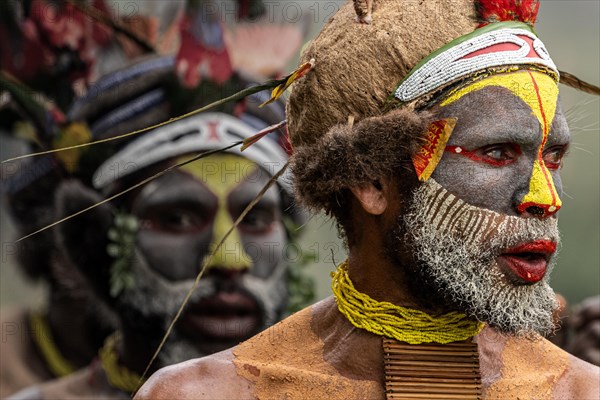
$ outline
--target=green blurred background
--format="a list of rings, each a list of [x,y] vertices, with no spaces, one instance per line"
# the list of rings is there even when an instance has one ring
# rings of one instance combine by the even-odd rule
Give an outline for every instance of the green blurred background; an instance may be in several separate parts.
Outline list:
[[[560,226],[563,236],[559,263],[553,275],[553,287],[566,297],[570,305],[574,305],[586,297],[600,294],[600,143],[599,124],[600,104],[597,97],[589,95],[561,86],[561,92],[563,108],[567,112],[573,137],[573,143],[562,173],[565,192],[560,218]],[[559,68],[597,85],[600,81],[600,2],[596,0],[584,1],[547,1],[542,1],[536,29]],[[313,217],[306,226],[302,242],[303,251],[314,255],[317,261],[307,267],[307,272],[317,280],[317,295],[320,300],[330,294],[330,273],[334,268],[332,257],[338,263],[344,259],[345,252],[331,221],[319,215]],[[45,289],[40,285],[31,285],[22,278],[14,266],[14,260],[9,251],[14,232],[9,218],[3,207],[0,213],[2,252],[0,272],[0,305],[30,304],[39,305],[43,303]],[[315,32],[341,1],[299,1],[303,10],[318,10],[311,32]],[[15,151],[3,135],[0,139],[0,159],[5,159]]]

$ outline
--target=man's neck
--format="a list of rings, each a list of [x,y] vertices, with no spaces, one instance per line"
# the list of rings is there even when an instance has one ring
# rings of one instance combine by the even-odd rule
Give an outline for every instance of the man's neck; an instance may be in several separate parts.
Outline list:
[[[411,308],[420,308],[418,304],[411,294],[405,278],[402,266],[394,266],[383,256],[374,252],[361,251],[357,249],[351,249],[349,256],[349,275],[356,289],[360,292],[368,295],[372,298],[378,301],[386,301],[398,305]]]
[[[380,230],[369,230],[367,226],[363,231],[359,240],[349,249],[349,276],[358,291],[365,294],[378,301],[386,301],[396,305],[420,310],[432,314],[448,312],[439,308],[426,305],[414,295],[414,289],[408,276],[410,268],[395,261],[389,255],[389,249],[384,249],[386,241],[381,237]]]
[[[122,334],[122,340],[121,345],[118,349],[114,349],[119,352],[119,364],[124,367],[125,367],[141,376],[148,365],[157,346],[156,341],[150,341],[143,335],[128,329],[124,327]],[[150,374],[163,366],[157,365],[158,361],[155,361],[153,366],[149,371]]]
[[[69,361],[77,368],[84,367],[97,356],[98,350],[102,345],[105,335],[109,333],[109,329],[98,324],[99,316],[89,314],[94,313],[93,308],[82,304],[81,300],[72,298],[56,291],[52,291],[49,299],[46,318],[55,344],[65,359]]]

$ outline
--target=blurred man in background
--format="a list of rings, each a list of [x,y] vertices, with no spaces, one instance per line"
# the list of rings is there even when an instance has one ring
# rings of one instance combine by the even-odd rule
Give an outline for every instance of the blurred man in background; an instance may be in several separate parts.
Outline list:
[[[225,154],[202,159],[166,174],[120,198],[60,225],[55,230],[62,253],[119,319],[118,333],[110,337],[100,352],[100,361],[62,380],[31,387],[17,394],[16,398],[46,398],[92,396],[120,397],[136,389],[141,375],[200,270],[203,261],[215,248],[234,221],[277,171],[285,165],[290,150],[286,132],[280,129],[242,153],[235,147]],[[207,277],[198,288],[152,369],[222,350],[236,344],[278,321],[290,306],[297,308],[310,299],[288,292],[289,264],[286,258],[287,245],[295,236],[303,217],[291,205],[291,188],[286,180],[280,180],[245,217],[208,264]],[[220,149],[284,120],[284,107],[279,101],[259,109],[262,95],[257,95],[237,104],[229,105],[220,112],[200,114],[151,131],[125,144],[113,145],[112,156],[99,167],[89,185],[82,179],[62,183],[55,206],[58,220],[99,202],[105,197],[111,196],[199,152]],[[180,89],[173,71],[174,57],[151,57],[107,75],[82,98],[75,102],[69,113],[70,126],[89,131],[92,136],[116,135],[148,126],[157,118],[167,119],[171,111],[185,112],[232,89],[206,82],[198,90]],[[73,158],[80,167],[101,156],[93,150]],[[228,84],[241,90],[252,83],[235,72]],[[178,102],[172,91],[183,91],[189,103]]]
[[[33,150],[47,150],[113,136],[160,122],[189,108],[199,98],[208,103],[207,93],[215,91],[214,84],[227,86],[226,82],[239,81],[232,69],[240,64],[250,64],[244,70],[276,75],[297,51],[306,30],[304,25],[270,25],[264,21],[238,27],[235,23],[264,15],[265,9],[260,1],[200,2],[128,2],[126,11],[118,2],[98,0],[80,3],[39,1],[31,2],[8,2],[2,4],[2,84],[11,89],[12,99],[2,108],[4,131],[34,141]],[[62,253],[56,251],[52,230],[47,230],[21,243],[18,262],[31,277],[41,277],[49,283],[49,300],[44,313],[22,310],[2,312],[3,332],[1,376],[2,397],[31,384],[68,374],[88,364],[96,355],[105,338],[115,327],[114,317],[91,295],[94,284],[86,286],[79,272]],[[54,191],[65,177],[76,177],[84,186],[91,187],[91,174],[101,161],[124,145],[122,141],[118,144],[58,153],[37,159],[26,167],[20,166],[16,174],[7,174],[3,187],[21,237],[54,222]],[[260,52],[239,43],[254,35],[263,38]],[[258,116],[248,116],[251,124],[262,126],[261,118],[270,118],[272,111],[265,110]],[[225,10],[236,10],[225,31],[222,19]],[[120,66],[141,55],[145,57],[132,68],[120,70]],[[281,310],[269,310],[266,325],[278,318]],[[85,91],[97,77],[116,69],[117,73],[105,75],[97,85]],[[174,53],[173,57],[155,58],[147,54]],[[11,37],[17,38],[13,45],[5,41]],[[250,267],[246,256],[242,269]],[[284,40],[287,46],[278,46]]]

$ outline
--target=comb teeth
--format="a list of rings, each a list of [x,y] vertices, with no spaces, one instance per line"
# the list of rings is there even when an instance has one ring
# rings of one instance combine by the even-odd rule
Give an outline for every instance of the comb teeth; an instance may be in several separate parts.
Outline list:
[[[386,399],[428,399],[463,400],[482,399],[481,379],[479,363],[479,355],[476,343],[458,342],[447,344],[432,344],[411,345],[383,337],[383,342],[386,394]]]
[[[480,23],[480,27],[495,22],[516,21],[526,23],[533,27],[535,23],[540,4],[538,0],[478,0],[476,3],[477,18]]]

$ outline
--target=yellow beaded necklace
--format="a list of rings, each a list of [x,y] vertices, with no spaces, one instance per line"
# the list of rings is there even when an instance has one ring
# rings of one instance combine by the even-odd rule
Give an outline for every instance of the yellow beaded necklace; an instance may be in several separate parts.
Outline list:
[[[99,357],[108,380],[111,386],[129,393],[135,393],[143,383],[140,376],[126,367],[119,365],[118,358],[118,354],[116,350],[117,343],[119,342],[120,338],[119,334],[115,333],[107,338],[104,345],[99,351]]]
[[[67,360],[63,356],[55,343],[50,329],[43,314],[34,312],[31,312],[29,316],[29,323],[31,327],[32,339],[39,350],[48,368],[53,375],[57,377],[62,377],[70,374],[75,371],[75,367]]]
[[[433,316],[418,310],[398,306],[388,302],[379,302],[356,290],[347,273],[348,261],[346,260],[332,274],[332,289],[340,312],[355,326],[381,336],[387,337],[411,344],[434,343],[445,344],[465,340],[479,333],[485,324],[467,318],[464,314],[456,312]]]

